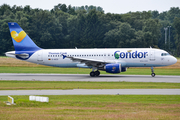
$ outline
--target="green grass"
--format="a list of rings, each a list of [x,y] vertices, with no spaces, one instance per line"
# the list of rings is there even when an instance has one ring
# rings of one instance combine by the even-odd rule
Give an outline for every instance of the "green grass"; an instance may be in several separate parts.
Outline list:
[[[89,74],[91,71],[91,69],[75,68],[65,68],[49,67],[0,67],[0,73],[48,73],[65,74]],[[125,72],[120,73],[120,74],[129,75],[150,75],[151,73],[151,69],[149,68],[130,68]],[[168,69],[158,68],[154,68],[156,75],[180,75],[180,69],[174,69],[170,68]],[[106,71],[101,71],[101,74],[110,74],[105,72]]]
[[[143,82],[83,82],[61,81],[5,81],[1,80],[0,83],[0,90],[32,90],[37,89],[35,90],[48,89],[86,89],[180,89],[180,83],[159,83],[147,82],[149,83]]]
[[[105,103],[135,103],[154,104],[180,104],[180,95],[46,95],[46,97],[49,97],[50,102],[48,103],[42,103],[31,101],[29,101],[29,96],[10,96],[14,98],[15,102],[19,107],[24,106],[26,106],[26,104],[32,104],[27,106],[33,106],[33,103],[36,106],[42,106],[40,107],[47,106],[56,106],[57,102],[61,102],[62,105],[67,106],[75,106],[82,107],[80,106],[87,107],[101,107]],[[7,96],[2,96],[0,97],[1,105],[3,105],[2,103],[3,101],[7,101]]]
[[[143,119],[163,119],[167,120],[172,119],[179,119],[180,115],[180,95],[63,95],[61,96],[48,96],[50,101],[49,103],[42,103],[28,100],[28,96],[11,96],[15,99],[16,105],[10,106],[5,105],[2,101],[7,101],[7,96],[0,96],[0,118],[4,120],[5,119],[11,119],[16,120],[23,119],[30,120],[34,119],[43,120],[50,120],[48,119],[57,120],[62,120],[66,119],[70,120],[75,119],[81,120],[88,119],[98,120],[111,119],[109,120],[118,119],[138,119],[136,120]]]
[[[7,58],[7,56],[0,56],[0,58]]]
[[[0,67],[0,73],[55,73],[60,74],[58,73],[65,74],[88,74],[86,73],[90,74],[88,73],[92,70],[91,69],[87,69],[71,68],[65,68],[49,67]]]

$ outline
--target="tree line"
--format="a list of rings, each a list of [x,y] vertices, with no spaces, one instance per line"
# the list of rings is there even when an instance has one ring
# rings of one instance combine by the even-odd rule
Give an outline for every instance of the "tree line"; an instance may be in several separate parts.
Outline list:
[[[10,35],[8,26],[7,22],[17,22],[24,30],[33,40],[36,44],[42,48],[76,48],[74,47],[81,48],[149,48],[150,46],[156,48],[164,49],[168,51],[173,55],[180,56],[180,10],[178,7],[174,7],[170,8],[170,10],[160,13],[156,11],[129,12],[124,14],[120,14],[106,13],[105,15],[103,8],[94,6],[90,6],[72,7],[71,5],[59,4],[55,6],[52,10],[33,9],[28,5],[24,7],[20,6],[10,6],[6,4],[0,5],[0,55],[4,55],[4,52],[14,50],[13,44]],[[165,45],[165,32],[164,28],[167,28],[167,41]]]

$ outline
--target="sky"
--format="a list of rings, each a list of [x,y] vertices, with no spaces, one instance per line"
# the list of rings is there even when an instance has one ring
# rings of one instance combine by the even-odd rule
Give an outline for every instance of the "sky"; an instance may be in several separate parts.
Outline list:
[[[88,5],[88,6],[92,5],[98,7],[98,6],[102,7],[106,14],[107,13],[112,13],[121,14],[129,12],[143,11],[147,11],[152,10],[150,11],[156,10],[160,12],[161,14],[161,12],[170,10],[171,7],[179,7],[180,9],[180,0],[0,0],[0,5],[5,4],[3,3],[10,5],[11,7],[14,5],[23,7],[27,5],[30,5],[31,8],[39,8],[45,10],[50,10],[54,8],[54,6],[60,4],[58,3],[74,6],[83,6]]]

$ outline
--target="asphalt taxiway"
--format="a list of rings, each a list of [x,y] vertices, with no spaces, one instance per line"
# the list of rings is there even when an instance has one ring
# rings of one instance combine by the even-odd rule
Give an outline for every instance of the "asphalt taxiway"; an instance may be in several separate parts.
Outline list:
[[[151,77],[151,75],[124,75],[118,74],[120,75],[101,75],[98,77],[91,77],[87,74],[19,74],[13,73],[15,74],[9,73],[0,73],[0,80],[18,80],[35,81],[89,81],[106,82],[124,82],[122,81],[129,82],[158,82],[175,83],[180,83],[180,76],[168,76],[156,75],[155,77]]]
[[[0,92],[0,96],[11,95],[180,95],[180,89],[73,89],[71,90],[1,90]]]

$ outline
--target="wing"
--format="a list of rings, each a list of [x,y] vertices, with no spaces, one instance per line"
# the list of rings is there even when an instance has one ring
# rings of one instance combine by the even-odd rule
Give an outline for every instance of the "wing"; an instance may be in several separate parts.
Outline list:
[[[116,61],[108,61],[104,60],[92,59],[77,57],[73,57],[65,56],[65,58],[68,58],[75,62],[85,63],[87,66],[100,67],[106,66],[105,65],[105,64],[114,63],[116,63]]]

